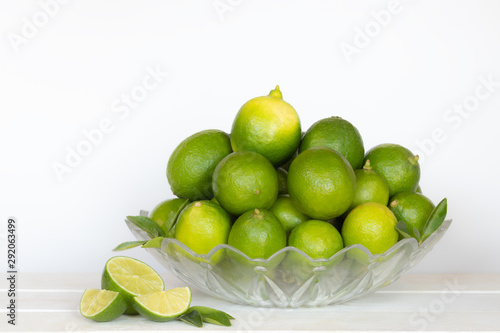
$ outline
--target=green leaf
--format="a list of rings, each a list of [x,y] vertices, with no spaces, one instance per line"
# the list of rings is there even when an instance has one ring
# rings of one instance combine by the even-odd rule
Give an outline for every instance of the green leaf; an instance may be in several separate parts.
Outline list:
[[[178,318],[178,320],[180,320],[184,322],[192,325],[198,327],[203,327],[203,322],[202,317],[199,312],[195,311],[192,311],[188,313],[187,312]]]
[[[139,228],[147,233],[149,237],[153,238],[161,236],[165,236],[164,232],[161,228],[156,222],[149,218],[144,216],[127,216],[128,221],[129,221]]]
[[[421,236],[419,230],[415,227],[413,227],[413,231],[415,239],[420,243],[421,241]]]
[[[399,221],[395,228],[396,228],[401,235],[405,238],[412,238],[412,236],[411,236],[408,228],[405,222],[403,221]]]
[[[165,236],[167,236],[173,229],[175,225],[180,214],[185,207],[189,204],[189,200],[187,198],[186,200],[179,208],[174,217],[173,217],[171,222],[170,221],[166,221],[165,224],[166,226],[167,222],[171,223],[170,226],[170,227],[166,233]]]
[[[223,326],[231,326],[230,319],[234,319],[233,317],[226,313],[222,311],[207,307],[201,306],[193,306],[188,309],[188,312],[193,311],[200,313],[203,321],[212,324]]]
[[[120,244],[112,250],[115,251],[120,251],[130,249],[144,244],[148,241],[128,241],[130,242],[125,242]]]
[[[161,248],[161,244],[163,240],[166,237],[156,237],[146,242],[142,247],[145,248]]]
[[[436,207],[431,214],[423,229],[422,241],[424,241],[441,226],[444,221],[446,217],[447,211],[447,200],[445,197]]]

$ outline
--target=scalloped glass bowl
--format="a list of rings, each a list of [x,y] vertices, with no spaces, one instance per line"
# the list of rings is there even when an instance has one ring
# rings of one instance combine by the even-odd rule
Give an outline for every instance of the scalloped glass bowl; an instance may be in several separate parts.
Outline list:
[[[451,224],[451,220],[446,220],[439,229],[420,245],[413,238],[401,240],[383,254],[373,255],[363,245],[348,246],[328,259],[312,259],[301,251],[293,247],[285,247],[266,260],[258,259],[251,259],[240,251],[228,245],[220,245],[211,250],[207,255],[198,255],[176,239],[166,238],[162,241],[161,249],[150,248],[146,249],[164,266],[171,270],[180,279],[190,286],[195,287],[211,295],[237,303],[265,307],[311,307],[342,303],[371,293],[394,282],[419,262],[441,238]],[[126,221],[129,228],[138,240],[149,240],[148,235],[130,222]],[[142,211],[140,215],[147,216],[147,212]]]

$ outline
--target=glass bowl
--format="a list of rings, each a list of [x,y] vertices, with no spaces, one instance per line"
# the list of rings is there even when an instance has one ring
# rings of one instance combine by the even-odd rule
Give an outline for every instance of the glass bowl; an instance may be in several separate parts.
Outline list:
[[[353,245],[345,248],[328,259],[312,259],[305,253],[293,247],[285,247],[266,260],[260,259],[251,259],[240,251],[228,245],[220,245],[214,248],[206,255],[199,255],[174,238],[164,238],[160,248],[147,248],[148,252],[189,286],[195,287],[208,294],[236,303],[264,307],[312,307],[343,303],[350,300],[367,295],[397,280],[420,261],[442,237],[451,224],[451,220],[446,220],[440,227],[420,245],[412,238],[403,239],[382,254],[374,255],[362,245]],[[126,219],[127,225],[137,240],[149,240],[150,236]],[[147,212],[141,211],[141,216],[148,216]]]

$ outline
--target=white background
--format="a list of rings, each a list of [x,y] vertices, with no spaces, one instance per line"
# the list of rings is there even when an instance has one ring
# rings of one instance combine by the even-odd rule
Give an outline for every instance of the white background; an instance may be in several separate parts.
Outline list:
[[[304,130],[321,118],[338,115],[352,122],[361,132],[367,149],[380,143],[395,142],[422,154],[422,189],[435,203],[447,196],[450,216],[454,222],[443,239],[412,272],[453,272],[500,273],[500,225],[498,207],[500,179],[499,134],[500,86],[479,89],[482,100],[463,116],[447,113],[455,104],[474,103],[482,78],[500,82],[500,3],[495,1],[402,1],[380,29],[371,13],[387,9],[391,1],[245,1],[241,0],[167,1],[67,1],[45,22],[40,4],[50,1],[8,1],[0,2],[0,171],[1,267],[5,267],[5,236],[7,216],[15,216],[18,220],[20,270],[27,272],[99,272],[117,244],[133,239],[123,220],[126,215],[136,215],[140,209],[152,209],[157,203],[172,196],[164,173],[169,155],[182,139],[202,129],[215,128],[229,131],[235,114],[247,99],[266,94],[279,83],[285,99],[298,110]],[[69,149],[76,149],[85,139],[83,132],[97,128],[103,119],[109,119],[113,127],[81,162],[59,180],[52,165],[65,162]],[[139,91],[149,67],[169,75],[126,115],[121,95]],[[161,271],[160,265],[140,248],[125,253],[144,260]],[[418,145],[441,128],[441,141],[423,151]],[[347,58],[340,47],[357,46],[357,52]],[[359,37],[359,29],[372,28],[368,42]],[[39,25],[34,32],[25,27],[31,22]]]

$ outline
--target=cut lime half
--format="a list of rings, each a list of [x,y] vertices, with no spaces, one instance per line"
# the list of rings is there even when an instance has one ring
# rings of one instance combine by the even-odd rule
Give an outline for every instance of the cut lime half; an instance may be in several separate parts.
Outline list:
[[[141,261],[128,257],[118,256],[110,259],[106,263],[101,282],[102,288],[118,292],[123,296],[128,305],[125,314],[138,314],[132,307],[134,297],[142,295],[146,295],[164,290],[164,283],[160,275],[149,266]]]
[[[110,321],[117,318],[123,314],[127,307],[127,303],[119,293],[114,291],[94,289],[86,289],[80,301],[80,313],[85,317],[94,321],[103,322]]]
[[[154,321],[163,322],[174,320],[186,312],[190,306],[191,300],[191,291],[189,287],[184,287],[180,288],[177,288],[165,291],[162,291],[147,295],[135,297],[133,308],[146,318]]]

